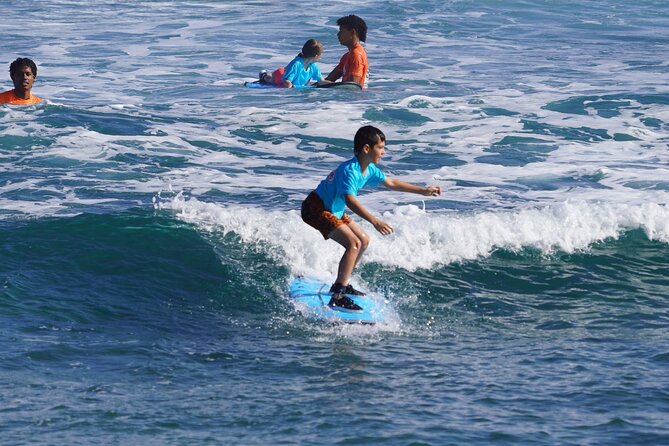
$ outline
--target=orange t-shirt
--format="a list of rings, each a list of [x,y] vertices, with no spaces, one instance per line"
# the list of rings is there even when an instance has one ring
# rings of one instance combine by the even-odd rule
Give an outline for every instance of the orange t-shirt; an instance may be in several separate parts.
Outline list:
[[[368,61],[366,53],[362,45],[358,44],[347,52],[341,59],[339,63],[335,69],[339,69],[342,70],[342,82],[350,82],[353,80],[353,76],[360,76],[360,85],[364,86],[367,77],[368,69]]]
[[[9,90],[2,93],[0,93],[0,104],[8,104],[25,105],[29,105],[37,103],[41,101],[39,97],[33,95],[28,99],[24,99],[17,97],[13,90]]]

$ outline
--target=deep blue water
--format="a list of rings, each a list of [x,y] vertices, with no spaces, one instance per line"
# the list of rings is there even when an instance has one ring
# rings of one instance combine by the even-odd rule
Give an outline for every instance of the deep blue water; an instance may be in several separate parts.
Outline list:
[[[601,445],[669,443],[669,180],[668,8],[664,2],[580,1],[331,2],[316,8],[288,8],[276,2],[60,1],[7,3],[1,45],[7,66],[16,56],[35,58],[39,69],[34,92],[46,102],[36,107],[0,107],[0,435],[3,444],[455,444]],[[422,184],[441,184],[445,194],[436,200],[373,189],[360,196],[362,203],[395,226],[396,234],[383,238],[363,223],[373,239],[353,283],[388,299],[400,320],[376,326],[332,326],[304,317],[287,297],[287,282],[298,273],[331,280],[342,251],[302,223],[297,210],[303,197],[339,163],[351,156],[353,133],[362,124],[379,125],[389,138],[382,169],[389,175]],[[363,92],[252,90],[241,86],[260,70],[287,64],[308,37],[321,39],[326,48],[320,67],[327,74],[344,51],[336,42],[336,19],[353,11],[369,23],[370,88]]]

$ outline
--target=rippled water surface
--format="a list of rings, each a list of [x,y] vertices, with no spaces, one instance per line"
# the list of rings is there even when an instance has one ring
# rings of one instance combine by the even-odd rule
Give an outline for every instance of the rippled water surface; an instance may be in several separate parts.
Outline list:
[[[289,8],[278,2],[57,1],[6,4],[1,47],[6,67],[16,57],[32,57],[39,66],[34,92],[45,100],[39,107],[0,107],[0,433],[7,444],[217,444],[669,444],[669,298],[669,179],[668,6],[660,1],[506,1],[336,1],[314,7]],[[371,188],[359,197],[363,204],[394,226],[396,233],[384,238],[363,222],[373,239],[353,282],[387,299],[400,318],[375,327],[331,326],[305,318],[287,298],[287,283],[298,273],[331,280],[342,252],[300,221],[299,203],[336,165],[352,156],[352,136],[364,123],[380,127],[389,139],[381,167],[388,175],[421,184],[441,184],[444,195],[432,199]],[[353,12],[368,21],[369,88],[365,91],[244,89],[259,70],[286,65],[309,37],[325,43],[321,71],[329,73],[345,50],[336,41],[336,18]]]

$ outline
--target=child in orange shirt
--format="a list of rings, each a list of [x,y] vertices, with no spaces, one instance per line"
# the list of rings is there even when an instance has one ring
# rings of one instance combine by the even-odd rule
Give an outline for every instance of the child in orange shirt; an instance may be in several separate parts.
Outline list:
[[[347,47],[349,51],[342,57],[339,63],[326,78],[327,81],[335,81],[341,78],[343,82],[356,82],[363,88],[367,78],[369,65],[366,53],[360,42],[366,42],[367,25],[363,19],[354,15],[342,17],[336,21],[339,28],[337,35],[340,44]]]
[[[17,58],[10,66],[9,72],[14,85],[14,89],[0,93],[0,104],[30,105],[41,101],[41,99],[31,94],[32,87],[37,74],[37,66],[31,59],[25,58]]]

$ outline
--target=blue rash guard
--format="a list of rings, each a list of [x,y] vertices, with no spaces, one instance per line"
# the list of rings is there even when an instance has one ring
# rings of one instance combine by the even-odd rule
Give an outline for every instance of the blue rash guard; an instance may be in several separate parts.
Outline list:
[[[282,77],[283,81],[289,81],[296,86],[302,86],[307,85],[310,80],[318,81],[323,77],[317,63],[313,62],[308,66],[306,70],[304,68],[304,59],[298,55],[285,67],[285,71]]]
[[[316,192],[323,201],[325,208],[338,218],[341,218],[346,207],[345,195],[349,194],[355,196],[357,196],[359,190],[366,185],[375,186],[385,181],[386,177],[384,173],[373,163],[369,164],[363,176],[357,157],[353,158],[339,165],[336,170],[332,171],[316,188]]]

